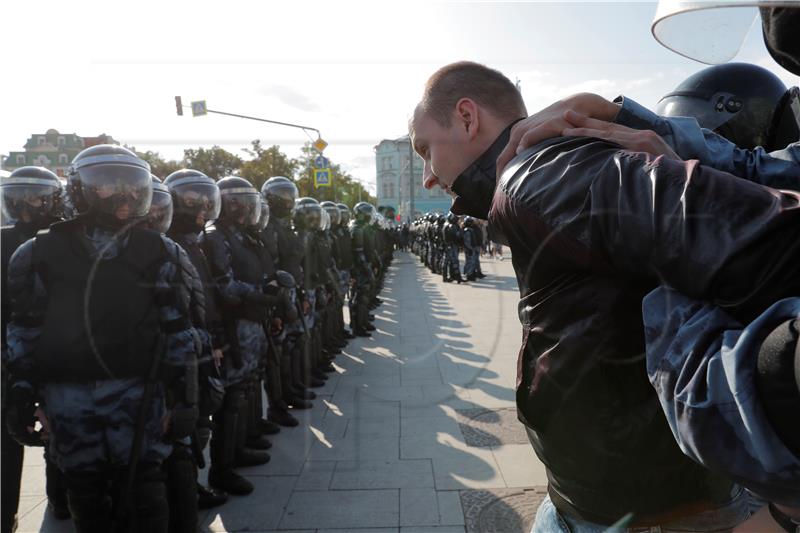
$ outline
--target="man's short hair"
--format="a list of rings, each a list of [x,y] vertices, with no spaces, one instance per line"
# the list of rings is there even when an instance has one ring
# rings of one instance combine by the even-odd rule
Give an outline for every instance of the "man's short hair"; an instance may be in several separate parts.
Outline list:
[[[444,66],[434,73],[427,81],[421,102],[417,108],[418,112],[423,112],[432,118],[443,127],[450,127],[452,112],[457,102],[463,98],[469,98],[491,111],[499,118],[511,121],[527,116],[525,104],[517,87],[504,75],[500,72],[478,63],[467,61],[461,61]]]

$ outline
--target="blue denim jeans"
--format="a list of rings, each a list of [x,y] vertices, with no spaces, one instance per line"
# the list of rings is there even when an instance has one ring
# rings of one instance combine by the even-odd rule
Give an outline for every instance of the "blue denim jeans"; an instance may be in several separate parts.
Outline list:
[[[699,532],[710,533],[721,533],[730,531],[739,524],[745,521],[750,516],[748,496],[744,490],[736,486],[730,500],[718,508],[693,515],[666,524],[649,527],[611,527],[593,523],[569,516],[558,511],[548,496],[543,501],[538,509],[531,533],[695,533]]]

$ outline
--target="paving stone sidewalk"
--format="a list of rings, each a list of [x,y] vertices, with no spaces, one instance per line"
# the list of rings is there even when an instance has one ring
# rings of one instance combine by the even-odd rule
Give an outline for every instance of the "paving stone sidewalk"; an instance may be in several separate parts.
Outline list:
[[[517,289],[510,261],[483,260],[485,279],[463,285],[442,283],[441,277],[431,275],[412,254],[397,253],[382,293],[383,305],[375,311],[377,331],[371,339],[355,339],[336,360],[337,374],[330,377],[311,410],[294,412],[302,424],[272,437],[271,461],[267,465],[240,470],[256,485],[253,495],[231,498],[225,506],[201,513],[203,531],[410,533],[528,532],[537,505],[545,495],[546,476],[526,439],[514,410],[514,385],[520,329],[516,315]],[[27,449],[20,513],[20,532],[50,532],[73,531],[70,522],[56,522],[46,510],[43,462],[40,449]]]

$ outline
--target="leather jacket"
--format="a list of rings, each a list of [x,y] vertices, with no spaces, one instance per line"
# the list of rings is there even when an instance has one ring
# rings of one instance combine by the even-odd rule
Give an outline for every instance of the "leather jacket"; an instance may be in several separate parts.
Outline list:
[[[664,518],[692,514],[726,502],[732,486],[727,478],[693,463],[677,446],[646,372],[641,298],[658,285],[667,285],[693,298],[711,301],[742,321],[751,320],[777,299],[800,294],[800,276],[795,275],[800,253],[800,194],[770,189],[700,165],[697,161],[676,161],[625,151],[613,143],[585,138],[557,138],[540,143],[515,158],[495,187],[488,218],[495,234],[510,246],[521,297],[518,309],[524,337],[518,358],[516,396],[519,418],[526,426],[535,451],[546,467],[551,498],[560,510],[594,522],[610,524],[631,511],[639,524],[655,524]],[[507,129],[493,146],[455,181],[453,189],[470,214],[486,217],[486,192],[496,157],[508,136]]]

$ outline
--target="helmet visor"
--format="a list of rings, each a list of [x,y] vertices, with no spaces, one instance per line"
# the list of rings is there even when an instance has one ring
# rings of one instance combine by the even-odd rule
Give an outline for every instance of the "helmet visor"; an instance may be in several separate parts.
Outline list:
[[[150,209],[147,215],[145,224],[148,228],[161,233],[166,233],[171,224],[173,215],[173,204],[171,195],[167,192],[156,190],[153,193]]]
[[[257,223],[255,226],[256,230],[261,231],[265,229],[268,224],[270,216],[270,213],[268,204],[262,198],[261,202],[261,206],[259,218]]]
[[[61,190],[59,184],[45,180],[39,180],[44,183],[35,183],[37,179],[15,179],[13,183],[3,182],[2,190],[3,219],[9,223],[20,221],[28,223],[50,216],[55,216],[60,209],[59,199]]]
[[[175,212],[179,215],[198,219],[200,225],[204,224],[208,221],[216,220],[219,216],[221,207],[221,202],[220,191],[216,184],[202,183],[188,183],[174,186],[173,190],[173,194],[175,198]]]
[[[261,199],[259,194],[255,192],[249,193],[246,192],[242,193],[237,192],[233,193],[223,194],[222,211],[225,219],[235,224],[248,227],[257,225],[261,210]]]
[[[152,198],[152,178],[148,169],[131,165],[104,164],[88,166],[79,170],[79,177],[84,198],[88,206],[103,214],[109,215],[121,222],[126,222],[137,217],[143,217],[148,213]]]

